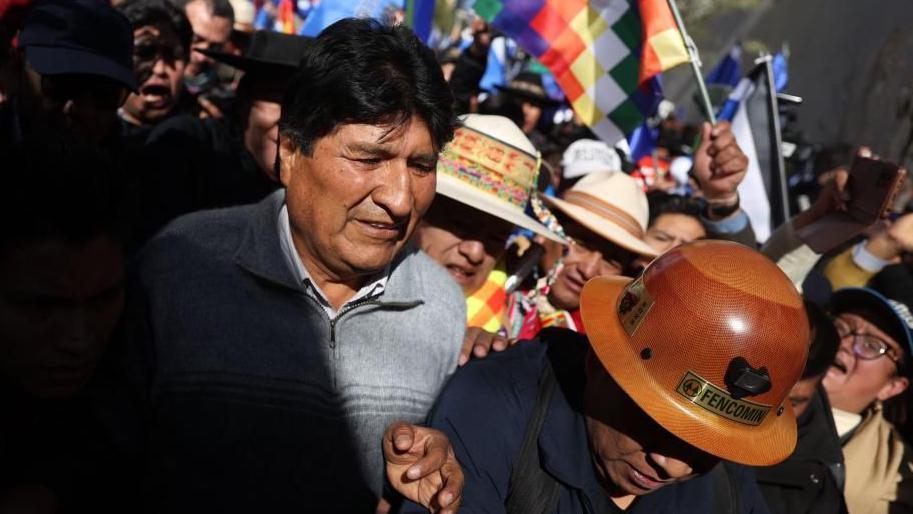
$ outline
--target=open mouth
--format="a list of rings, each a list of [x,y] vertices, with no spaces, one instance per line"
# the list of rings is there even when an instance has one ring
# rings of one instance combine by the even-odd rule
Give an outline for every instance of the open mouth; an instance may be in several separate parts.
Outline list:
[[[171,94],[170,90],[167,86],[156,84],[148,84],[141,88],[140,95],[144,103],[149,106],[155,108],[159,108],[167,106],[171,100]]]
[[[842,374],[846,374],[847,372],[847,366],[838,359],[835,359],[833,363],[831,365],[831,369],[835,369],[837,370]]]

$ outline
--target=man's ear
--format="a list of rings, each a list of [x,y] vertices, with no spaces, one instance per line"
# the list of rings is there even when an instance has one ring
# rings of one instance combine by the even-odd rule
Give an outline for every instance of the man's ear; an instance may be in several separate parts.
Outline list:
[[[909,385],[909,380],[907,377],[899,376],[895,376],[888,381],[877,394],[876,398],[880,401],[884,402],[904,392]]]
[[[299,147],[291,138],[280,134],[279,137],[279,147],[277,157],[278,175],[283,186],[288,187],[291,179],[291,174],[296,165],[298,158],[300,154]]]

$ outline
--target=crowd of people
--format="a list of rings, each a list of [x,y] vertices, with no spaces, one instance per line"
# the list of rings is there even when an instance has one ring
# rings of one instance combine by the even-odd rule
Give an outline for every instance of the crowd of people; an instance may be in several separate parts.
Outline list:
[[[812,203],[760,242],[738,195],[750,163],[727,122],[689,127],[671,116],[660,127],[659,146],[647,161],[635,162],[626,146],[605,144],[575,119],[562,119],[536,65],[527,66],[495,91],[480,87],[492,34],[481,19],[472,23],[472,41],[461,50],[434,53],[405,26],[352,18],[338,21],[313,38],[263,31],[238,23],[229,0],[0,0],[0,447],[0,513],[88,512],[783,513],[899,514],[913,511],[913,459],[909,388],[913,367],[913,207],[903,193],[871,227],[822,252],[803,236],[853,201],[845,167],[819,170],[820,189]]]

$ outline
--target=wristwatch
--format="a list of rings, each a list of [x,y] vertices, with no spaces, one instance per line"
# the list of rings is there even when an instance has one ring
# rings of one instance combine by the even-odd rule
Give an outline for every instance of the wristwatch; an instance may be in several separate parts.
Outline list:
[[[705,200],[708,217],[712,219],[723,219],[728,217],[735,213],[740,207],[740,200],[738,195],[736,195],[735,202],[731,203],[716,202]]]

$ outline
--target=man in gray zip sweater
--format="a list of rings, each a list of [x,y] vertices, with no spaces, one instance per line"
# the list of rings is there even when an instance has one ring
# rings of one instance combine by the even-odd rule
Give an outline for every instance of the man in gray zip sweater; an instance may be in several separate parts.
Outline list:
[[[197,213],[178,219],[153,238],[141,253],[130,316],[130,362],[144,417],[145,506],[156,512],[373,512],[382,494],[385,467],[381,436],[393,421],[421,422],[456,365],[466,323],[463,295],[444,270],[424,254],[405,244],[434,197],[437,153],[453,134],[452,98],[433,55],[408,29],[384,27],[369,20],[344,20],[326,29],[306,52],[283,102],[280,126],[278,170],[284,188],[255,205]],[[463,475],[442,435],[428,429],[401,424],[385,438],[388,485],[442,513],[457,507]]]

